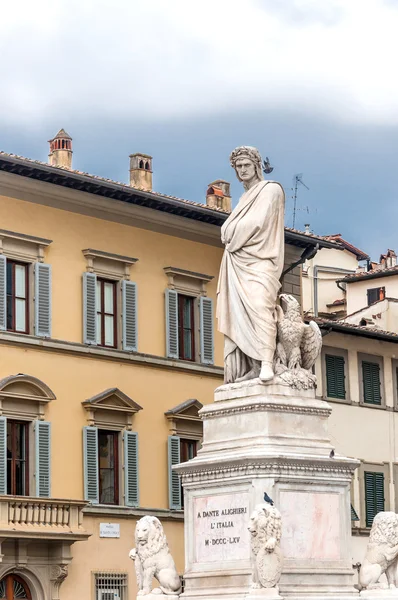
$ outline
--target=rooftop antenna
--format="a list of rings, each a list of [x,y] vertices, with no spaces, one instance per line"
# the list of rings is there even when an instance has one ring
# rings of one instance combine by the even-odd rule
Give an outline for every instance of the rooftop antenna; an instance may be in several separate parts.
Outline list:
[[[294,175],[294,179],[295,185],[294,190],[294,194],[293,221],[293,229],[295,228],[296,214],[297,195],[298,193],[298,184],[300,184],[306,188],[309,191],[309,187],[302,181],[302,178],[303,174],[302,173]]]

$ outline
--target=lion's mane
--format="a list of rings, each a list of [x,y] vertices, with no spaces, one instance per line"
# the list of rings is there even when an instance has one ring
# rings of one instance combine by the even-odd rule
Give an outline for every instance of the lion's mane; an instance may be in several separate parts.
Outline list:
[[[281,537],[281,516],[278,510],[272,506],[261,505],[256,508],[252,516],[252,522],[255,526],[255,532],[252,533],[252,550],[255,555],[257,555],[259,551],[269,539],[274,538],[277,544],[279,544]]]
[[[377,513],[374,519],[369,539],[369,544],[373,544],[377,545],[386,544],[390,546],[395,546],[398,542],[397,528],[398,520],[398,516],[395,512],[388,511]]]
[[[162,548],[168,548],[166,537],[161,522],[156,517],[147,515],[141,518],[137,523],[135,531],[135,542],[138,555],[141,561],[142,561],[158,553]],[[147,544],[141,545],[138,540],[138,533],[141,525],[147,525],[149,530]]]

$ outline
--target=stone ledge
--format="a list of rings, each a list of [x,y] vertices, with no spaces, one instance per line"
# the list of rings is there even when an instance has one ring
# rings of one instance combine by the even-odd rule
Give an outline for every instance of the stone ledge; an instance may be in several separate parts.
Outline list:
[[[64,340],[52,339],[45,339],[30,335],[7,332],[0,332],[0,344],[18,346],[45,351],[53,351],[65,354],[70,354],[88,358],[93,358],[103,360],[107,360],[129,364],[140,364],[146,366],[177,370],[183,372],[197,373],[202,376],[207,376],[221,378],[223,377],[223,367],[205,365],[181,360],[174,360],[159,356],[142,353],[134,353],[116,349],[112,350],[100,347],[87,345],[76,342],[69,342]]]
[[[128,518],[135,517],[140,518],[146,515],[151,515],[156,517],[163,521],[184,521],[184,510],[174,510],[155,508],[137,507],[102,505],[88,505],[83,511],[83,515],[105,517],[103,516],[113,517]]]

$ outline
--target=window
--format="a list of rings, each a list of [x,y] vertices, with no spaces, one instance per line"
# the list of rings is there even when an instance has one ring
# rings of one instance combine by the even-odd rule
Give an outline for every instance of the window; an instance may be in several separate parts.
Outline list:
[[[118,432],[98,430],[98,456],[99,478],[99,500],[100,504],[119,504],[118,451]]]
[[[133,416],[141,407],[117,388],[113,388],[99,394],[83,402],[83,406],[87,410],[88,422],[93,424],[83,428],[84,472],[84,499],[94,504],[139,506],[138,433],[130,431]],[[101,427],[94,426],[99,420]]]
[[[367,300],[368,306],[373,303],[376,302],[385,298],[385,287],[379,287],[377,288],[371,288],[367,290]]]
[[[366,522],[366,527],[371,527],[375,516],[379,512],[385,510],[384,485],[384,473],[380,472],[374,472],[364,471],[365,500]]]
[[[195,361],[195,347],[194,324],[194,299],[195,298],[178,294],[178,323],[179,359]]]
[[[326,382],[326,389],[327,397],[342,399],[346,399],[345,380],[345,360],[343,356],[338,356],[329,354],[325,354]]]
[[[25,496],[29,495],[29,446],[28,423],[19,421],[7,420],[7,494],[12,495],[20,495]]]
[[[97,314],[97,323],[96,332],[98,345],[108,347],[116,347],[117,343],[117,331],[116,308],[116,283],[112,281],[108,281],[103,279],[97,278],[96,300]]]
[[[10,600],[23,599],[31,600],[31,594],[29,589],[25,581],[19,576],[12,573],[3,578],[0,582],[0,599],[6,600]]]
[[[168,459],[169,481],[169,507],[173,510],[181,510],[184,506],[184,496],[180,476],[173,470],[173,466],[196,457],[198,446],[198,440],[192,439],[183,439],[178,436],[170,435],[168,438]]]
[[[363,402],[368,404],[381,405],[381,392],[380,369],[380,365],[377,363],[366,361],[362,361],[362,370],[363,392]]]
[[[29,327],[28,294],[28,265],[7,259],[6,282],[7,304],[7,330],[17,332],[28,333]]]
[[[188,439],[180,439],[180,462],[186,462],[196,457],[197,453],[198,442],[196,440]],[[184,497],[182,484],[180,480],[181,493],[180,491],[181,497],[181,508],[184,508]]]
[[[166,353],[169,358],[174,358],[193,361],[199,360],[205,364],[214,364],[214,357],[213,304],[211,299],[204,296],[196,297],[178,293],[174,290],[167,289],[165,297],[166,323]],[[199,328],[199,344],[195,339],[195,328]]]
[[[127,574],[123,573],[105,573],[101,572],[99,573],[95,573],[95,600],[127,600],[128,596],[127,585]]]

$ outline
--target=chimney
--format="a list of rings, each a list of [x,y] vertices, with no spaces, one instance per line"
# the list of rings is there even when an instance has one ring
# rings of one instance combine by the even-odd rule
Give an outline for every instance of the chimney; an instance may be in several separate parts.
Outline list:
[[[139,189],[147,191],[152,191],[152,157],[148,155],[140,153],[130,154],[130,186]]]
[[[49,140],[50,147],[49,160],[49,164],[53,166],[62,167],[69,169],[73,168],[72,167],[72,139],[64,129],[61,129],[53,139]]]
[[[308,223],[304,225],[305,229],[305,233],[306,235],[310,235],[311,231],[310,230],[310,223],[309,225]]]
[[[209,184],[206,194],[206,205],[212,208],[218,208],[223,210],[226,212],[231,212],[231,202],[230,187],[230,183],[223,180],[216,180]]]
[[[397,256],[394,250],[388,249],[387,254],[387,266],[390,267],[395,267],[397,264]]]

